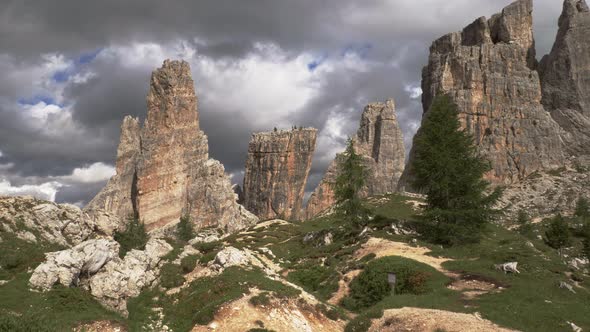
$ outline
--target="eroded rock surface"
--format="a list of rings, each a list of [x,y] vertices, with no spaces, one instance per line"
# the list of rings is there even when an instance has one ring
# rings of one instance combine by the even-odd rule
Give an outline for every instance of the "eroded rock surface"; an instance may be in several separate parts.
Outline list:
[[[394,101],[390,99],[384,103],[373,103],[366,106],[361,117],[360,126],[354,139],[355,150],[363,159],[363,163],[367,170],[366,181],[362,196],[369,196],[389,193],[397,191],[398,182],[404,170],[405,164],[405,150],[402,133],[397,120]],[[333,185],[338,175],[340,165],[345,155],[340,153],[330,165],[324,177],[309,199],[305,212],[308,219],[318,215],[335,204]]]
[[[199,127],[199,115],[197,109],[197,99],[188,63],[181,61],[172,61],[166,60],[161,68],[152,73],[147,101],[148,115],[142,128],[138,120],[128,117],[123,122],[117,160],[117,173],[107,185],[85,209],[92,216],[99,214],[103,211],[115,215],[124,220],[132,216],[138,217],[146,226],[148,232],[168,227],[174,224],[183,216],[188,216],[197,228],[216,227],[232,232],[254,224],[258,219],[237,203],[237,199],[223,165],[217,161],[209,158],[207,137]]]
[[[127,301],[128,299],[139,295],[142,289],[152,286],[159,276],[159,272],[163,262],[162,258],[168,254],[173,248],[166,241],[159,239],[151,239],[146,245],[145,251],[132,250],[125,255],[124,259],[120,259],[118,256],[111,260],[95,275],[90,278],[87,286],[93,296],[97,298],[102,304],[110,308],[127,315]]]
[[[448,34],[435,41],[430,48],[429,64],[423,70],[422,84],[424,113],[428,112],[436,95],[448,94],[457,105],[462,126],[473,136],[480,153],[491,162],[492,169],[485,177],[495,184],[509,184],[520,181],[535,172],[557,168],[563,164],[563,145],[560,136],[560,128],[541,104],[541,85],[536,68],[532,20],[532,0],[519,0],[503,9],[502,13],[494,15],[490,20],[480,18],[460,32]],[[404,184],[411,183],[411,166],[404,175]]]
[[[6,197],[0,196],[0,230],[13,233],[18,237],[31,242],[42,240],[68,247],[81,243],[91,236],[93,232],[100,233],[107,233],[118,221],[106,215],[101,217],[98,223],[75,206],[67,204],[58,204],[26,196],[20,197]]]
[[[257,133],[252,136],[249,146],[244,183],[244,206],[262,220],[280,218],[290,220],[301,220],[301,212],[307,180],[311,167],[311,163],[317,140],[317,129],[302,128],[289,131],[281,131]]]
[[[555,120],[567,133],[564,137],[568,151],[575,155],[579,154],[590,155],[590,11],[585,0],[565,0],[562,14],[559,20],[559,28],[556,40],[550,53],[543,58],[540,68],[543,92],[543,104]]]
[[[80,279],[81,275],[85,273],[88,277],[97,272],[108,262],[118,256],[119,248],[119,244],[115,241],[107,239],[97,239],[85,241],[70,249],[46,254],[46,261],[37,267],[34,271],[30,279],[30,284],[33,288],[45,291],[50,290],[55,284],[60,284],[66,287],[77,285]]]

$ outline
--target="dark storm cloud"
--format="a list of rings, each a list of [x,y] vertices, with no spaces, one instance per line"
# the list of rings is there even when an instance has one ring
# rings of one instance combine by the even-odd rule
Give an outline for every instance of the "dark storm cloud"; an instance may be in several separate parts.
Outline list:
[[[253,52],[255,43],[271,43],[279,46],[289,60],[303,53],[315,54],[310,70],[320,70],[325,62],[334,61],[348,51],[356,52],[368,65],[367,70],[339,69],[326,74],[315,96],[287,119],[294,124],[324,128],[333,111],[339,111],[342,131],[349,135],[355,132],[364,104],[395,97],[401,125],[406,134],[411,134],[421,116],[421,104],[406,91],[408,86],[419,86],[421,68],[426,63],[430,42],[444,34],[458,30],[478,17],[495,13],[512,0],[425,0],[418,2],[414,0],[306,0],[290,1],[264,0],[242,1],[219,0],[211,1],[107,0],[90,2],[70,0],[48,1],[24,0],[7,0],[0,5],[0,70],[8,75],[0,83],[0,150],[4,155],[1,161],[15,164],[10,171],[0,170],[0,176],[33,177],[41,183],[44,177],[70,174],[74,168],[98,162],[113,164],[118,140],[120,120],[126,115],[145,117],[145,103],[150,73],[164,58],[129,66],[116,57],[105,57],[101,50],[138,43],[153,43],[169,49],[177,40],[198,51],[196,56],[236,63]],[[246,115],[243,109],[229,109],[222,103],[201,96],[210,93],[200,82],[201,77],[195,77],[202,127],[209,137],[211,156],[223,162],[228,173],[239,174],[244,164],[248,140],[253,130],[271,130],[258,124],[257,114]],[[43,66],[42,54],[61,53],[74,64],[64,70],[56,71],[51,79],[63,84],[63,106],[68,108],[72,116],[69,121],[58,114],[50,115],[44,126],[63,129],[49,133],[21,114],[17,100],[40,97],[55,90],[51,87],[33,92],[26,67]],[[537,0],[535,4],[535,27],[539,57],[548,51],[554,38],[561,1]],[[58,192],[57,200],[76,202],[89,200],[101,186],[71,184]],[[330,159],[323,156],[327,151],[319,148],[309,181],[308,191],[319,181]],[[95,73],[93,77],[73,84],[71,78],[84,71]],[[203,73],[193,67],[196,76]]]

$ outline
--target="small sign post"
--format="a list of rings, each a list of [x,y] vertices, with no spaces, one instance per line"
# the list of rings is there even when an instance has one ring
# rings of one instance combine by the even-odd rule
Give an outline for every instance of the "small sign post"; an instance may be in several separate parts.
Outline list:
[[[388,273],[388,283],[389,283],[394,294],[395,294],[396,275],[395,273],[394,273]]]

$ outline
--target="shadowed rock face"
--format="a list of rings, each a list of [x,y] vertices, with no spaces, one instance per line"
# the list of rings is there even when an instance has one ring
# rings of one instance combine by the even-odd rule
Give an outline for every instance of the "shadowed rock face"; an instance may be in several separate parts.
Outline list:
[[[363,159],[363,163],[367,170],[368,175],[366,178],[362,196],[371,196],[395,192],[400,178],[404,170],[405,162],[405,149],[401,130],[398,124],[393,100],[389,100],[385,103],[373,103],[366,106],[361,117],[360,126],[354,139],[355,150]],[[330,165],[324,177],[311,196],[306,207],[306,218],[312,218],[334,205],[335,201],[332,185],[335,181],[338,175],[340,165],[345,156],[340,153]]]
[[[458,106],[460,122],[467,131],[472,134],[482,156],[491,162],[492,169],[485,177],[496,185],[515,183],[536,171],[560,167],[563,158],[560,128],[541,105],[541,89],[539,76],[535,69],[536,65],[532,24],[532,0],[520,0],[510,5],[490,19],[480,18],[460,32],[448,34],[435,41],[430,48],[429,64],[423,70],[422,84],[424,113],[428,112],[436,95],[448,94]],[[410,164],[401,182],[404,186],[411,182],[411,153]]]
[[[223,167],[218,161],[209,159],[207,137],[199,128],[197,101],[188,63],[167,60],[160,69],[153,72],[147,99],[148,115],[143,128],[139,128],[139,120],[128,117],[124,119],[117,159],[117,173],[85,209],[92,215],[93,211],[105,210],[122,218],[137,216],[150,231],[160,229],[177,222],[181,216],[188,215],[197,228],[213,226],[233,231],[246,227],[256,222],[256,218],[236,202],[237,198]]]
[[[565,0],[563,11],[559,20],[559,28],[556,40],[550,53],[543,58],[540,68],[543,92],[543,103],[546,109],[550,111],[552,116],[568,134],[563,137],[569,152],[576,155],[582,154],[586,155],[590,154],[590,10],[584,0]]]
[[[290,220],[298,220],[302,218],[301,213],[307,179],[311,168],[312,157],[315,150],[317,135],[317,129],[303,128],[290,131],[282,131],[259,133],[253,135],[249,144],[248,155],[244,180],[244,204],[247,209],[262,219],[280,218]]]

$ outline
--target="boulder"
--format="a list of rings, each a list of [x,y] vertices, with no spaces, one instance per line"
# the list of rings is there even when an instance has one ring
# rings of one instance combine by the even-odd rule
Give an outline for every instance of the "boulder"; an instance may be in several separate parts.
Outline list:
[[[46,254],[46,261],[37,267],[34,271],[29,281],[32,288],[45,291],[49,290],[56,284],[60,284],[66,287],[78,284],[81,277],[88,277],[97,272],[107,263],[117,257],[119,249],[119,244],[113,240],[105,239],[95,239],[86,241],[70,249]]]

